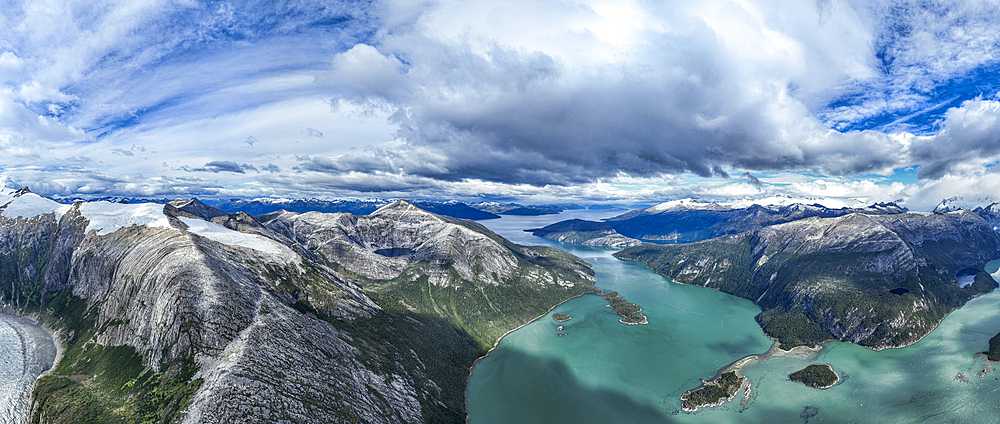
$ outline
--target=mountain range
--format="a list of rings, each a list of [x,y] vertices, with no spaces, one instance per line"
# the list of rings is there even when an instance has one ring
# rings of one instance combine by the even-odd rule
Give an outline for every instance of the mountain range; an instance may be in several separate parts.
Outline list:
[[[36,382],[30,414],[32,422],[465,422],[465,384],[470,366],[504,333],[526,323],[566,299],[595,292],[590,264],[557,249],[515,245],[474,222],[433,214],[405,201],[392,202],[367,215],[281,212],[258,219],[246,213],[226,213],[195,200],[138,204],[81,201],[67,206],[24,190],[0,192],[0,294],[10,308],[35,318],[54,331],[63,351],[53,370]]]
[[[812,217],[691,243],[667,245],[645,244],[616,252],[615,257],[643,262],[651,269],[680,283],[705,286],[751,300],[764,310],[756,318],[766,333],[780,342],[783,348],[816,344],[831,339],[855,343],[876,349],[905,346],[915,342],[931,331],[944,316],[973,297],[993,290],[998,285],[984,269],[986,262],[1000,258],[1000,238],[987,221],[973,212],[962,210],[944,214],[867,214],[856,212],[833,218]]]

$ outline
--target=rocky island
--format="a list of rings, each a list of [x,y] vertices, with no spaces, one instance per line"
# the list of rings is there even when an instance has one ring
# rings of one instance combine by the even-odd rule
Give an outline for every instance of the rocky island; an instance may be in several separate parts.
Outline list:
[[[788,376],[789,380],[796,382],[801,382],[810,387],[821,389],[825,389],[831,387],[841,380],[829,364],[811,364],[803,369],[793,373]]]
[[[556,313],[553,315],[553,319],[558,322],[562,323],[568,321],[573,318],[569,315],[564,313]]]
[[[720,405],[732,399],[740,389],[746,379],[738,374],[737,370],[732,370],[722,374],[717,378],[710,381],[704,381],[699,387],[689,391],[681,396],[682,410],[689,412],[693,412],[702,407],[711,407]]]
[[[1000,238],[989,223],[978,215],[967,211],[925,215],[909,213],[874,215],[856,213],[834,218],[810,218],[689,244],[669,245],[644,244],[615,253],[616,257],[644,262],[651,269],[679,283],[701,285],[751,300],[764,310],[756,318],[766,333],[780,342],[782,348],[816,345],[827,340],[839,340],[877,349],[908,346],[929,333],[946,314],[976,296],[993,290],[998,284],[982,269],[986,263],[1000,256]],[[978,270],[971,284],[961,288],[957,279],[958,272],[968,269]]]
[[[636,304],[630,303],[620,296],[618,292],[613,291],[602,293],[603,298],[608,302],[614,314],[621,316],[620,322],[630,325],[643,324],[648,324],[646,316],[640,313],[643,309]]]

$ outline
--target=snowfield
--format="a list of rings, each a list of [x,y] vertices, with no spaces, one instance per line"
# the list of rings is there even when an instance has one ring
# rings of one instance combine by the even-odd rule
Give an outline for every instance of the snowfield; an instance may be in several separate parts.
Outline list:
[[[235,231],[218,224],[194,218],[178,217],[184,224],[188,226],[188,231],[198,235],[220,243],[252,249],[287,259],[290,255],[297,257],[297,255],[286,246],[262,236],[244,233]]]
[[[14,218],[19,217],[28,218],[49,213],[55,213],[57,222],[72,207],[69,205],[64,205],[33,193],[26,193],[26,194],[12,198],[5,204],[1,213],[5,218]],[[0,199],[6,200],[4,197],[10,198],[13,193],[0,193]]]
[[[135,225],[152,227],[171,228],[167,217],[163,212],[164,205],[155,203],[135,204],[123,204],[104,201],[88,202],[79,205],[79,211],[89,222],[84,233],[96,230],[98,235],[110,234],[121,228],[126,228]]]

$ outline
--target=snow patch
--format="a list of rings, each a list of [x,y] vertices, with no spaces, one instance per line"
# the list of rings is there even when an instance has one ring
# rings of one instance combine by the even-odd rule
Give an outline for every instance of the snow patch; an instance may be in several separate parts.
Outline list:
[[[61,204],[33,193],[27,193],[19,196],[14,197],[4,205],[3,210],[0,214],[7,218],[14,218],[19,217],[28,218],[49,213],[55,213],[57,222],[72,206]],[[8,193],[0,193],[0,199],[4,196],[12,196],[13,192]]]
[[[188,231],[211,240],[224,244],[248,248],[286,259],[293,259],[298,256],[286,246],[273,240],[258,235],[239,232],[218,224],[194,218],[178,217],[182,222],[188,226]]]
[[[84,233],[96,230],[98,235],[110,234],[121,228],[127,228],[134,225],[165,228],[171,228],[167,216],[162,213],[164,205],[155,203],[135,204],[129,204],[113,203],[105,201],[83,203],[79,205],[79,211],[89,222]]]
[[[732,205],[716,202],[707,202],[688,198],[665,202],[656,205],[645,210],[651,213],[657,213],[669,210],[681,209],[698,210],[717,210],[730,209]]]

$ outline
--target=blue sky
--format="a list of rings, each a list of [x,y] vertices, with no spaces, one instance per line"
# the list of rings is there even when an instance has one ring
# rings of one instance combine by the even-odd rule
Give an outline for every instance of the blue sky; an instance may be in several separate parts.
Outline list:
[[[991,2],[961,1],[872,2],[823,0],[799,3],[750,1],[427,1],[289,2],[99,1],[5,1],[0,10],[0,167],[2,182],[54,196],[243,197],[390,197],[641,203],[689,197],[717,200],[799,198],[847,204],[897,200],[914,209],[930,209],[942,199],[958,196],[966,207],[999,200],[1000,101],[999,13]]]

